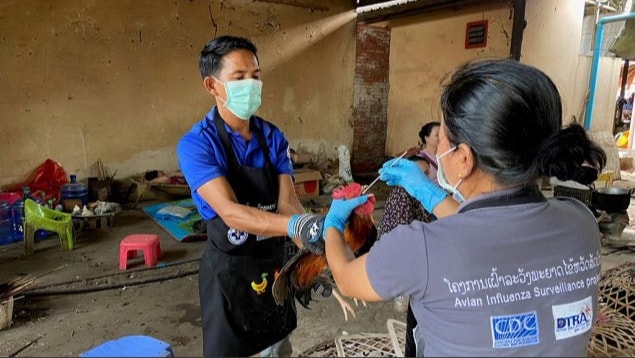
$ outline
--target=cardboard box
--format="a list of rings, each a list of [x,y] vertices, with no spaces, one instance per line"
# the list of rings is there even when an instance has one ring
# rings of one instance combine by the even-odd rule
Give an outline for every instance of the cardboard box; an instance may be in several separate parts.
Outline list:
[[[623,158],[619,158],[620,164],[620,169],[623,170],[628,170],[633,168],[633,158],[629,157],[621,157]]]
[[[294,176],[295,178],[295,183],[294,185],[296,194],[300,198],[311,197],[315,197],[319,196],[320,186],[320,181],[322,178],[321,174],[319,171],[308,169],[297,169]]]

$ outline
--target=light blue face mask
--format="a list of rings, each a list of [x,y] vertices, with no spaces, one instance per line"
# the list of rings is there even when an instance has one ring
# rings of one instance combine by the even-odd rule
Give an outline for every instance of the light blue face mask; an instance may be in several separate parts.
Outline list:
[[[460,203],[466,200],[465,199],[462,194],[457,190],[458,186],[462,183],[463,179],[459,179],[456,185],[452,186],[447,180],[447,178],[442,167],[441,161],[440,159],[456,149],[457,145],[452,147],[445,152],[440,155],[436,155],[438,169],[437,167],[437,180],[439,185],[444,189],[451,193],[454,199]]]
[[[262,81],[250,78],[241,80],[223,82],[219,80],[225,87],[227,98],[224,105],[227,109],[239,118],[243,120],[247,120],[257,111],[261,104],[262,85]]]

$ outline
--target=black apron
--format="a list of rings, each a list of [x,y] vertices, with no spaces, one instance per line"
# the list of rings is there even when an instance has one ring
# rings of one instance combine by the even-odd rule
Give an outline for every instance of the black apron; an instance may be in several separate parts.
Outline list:
[[[208,242],[201,260],[199,275],[199,285],[202,315],[204,356],[250,356],[259,352],[284,338],[296,328],[297,324],[294,302],[290,300],[283,306],[277,306],[270,291],[276,275],[286,260],[285,237],[274,237],[261,240],[254,235],[229,228],[218,215],[207,223]],[[223,122],[217,114],[214,121],[224,148],[228,166],[227,179],[233,190],[239,203],[271,212],[277,212],[278,186],[277,175],[269,158],[269,151],[261,130],[251,120],[250,129],[264,153],[266,163],[264,169],[239,165]]]

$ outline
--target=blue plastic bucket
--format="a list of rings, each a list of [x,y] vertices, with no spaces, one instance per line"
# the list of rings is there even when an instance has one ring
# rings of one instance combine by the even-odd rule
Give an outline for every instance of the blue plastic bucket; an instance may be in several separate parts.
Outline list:
[[[17,240],[14,239],[13,226],[13,219],[11,213],[11,205],[6,201],[0,201],[0,245],[10,244]]]

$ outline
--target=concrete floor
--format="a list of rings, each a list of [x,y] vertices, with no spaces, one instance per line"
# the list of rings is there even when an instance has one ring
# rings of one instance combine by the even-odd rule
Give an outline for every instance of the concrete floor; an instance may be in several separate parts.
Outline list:
[[[139,208],[124,210],[115,216],[112,226],[90,227],[77,233],[75,250],[62,251],[59,240],[54,236],[36,243],[34,256],[24,256],[21,243],[0,246],[0,282],[21,274],[45,275],[37,280],[31,295],[15,302],[13,327],[0,333],[0,356],[75,356],[107,340],[133,334],[150,335],[170,343],[176,356],[201,356],[200,315],[198,296],[198,261],[205,245],[204,241],[184,243],[174,239],[155,223],[140,208],[157,202],[140,202]],[[394,311],[392,302],[371,304],[368,308],[358,308],[357,317],[346,322],[334,299],[320,299],[311,310],[298,309],[299,321],[298,328],[292,336],[296,355],[327,341],[343,333],[386,333],[386,320],[391,319],[405,321],[404,314]],[[118,270],[119,241],[128,234],[151,233],[159,235],[163,251],[162,268],[145,269],[140,260],[132,261],[132,266],[123,273]],[[625,262],[632,262],[634,251],[628,248],[605,248],[602,259],[603,269],[609,269]],[[635,205],[629,208],[630,223],[624,234],[635,243]],[[375,218],[381,217],[383,196],[379,198]]]
[[[149,335],[171,344],[175,355],[193,357],[202,355],[201,326],[198,293],[198,263],[206,241],[181,243],[168,234],[141,210],[142,206],[156,204],[157,201],[140,202],[137,209],[126,209],[116,215],[111,226],[103,226],[98,229],[93,225],[76,233],[75,248],[71,251],[62,251],[59,239],[55,235],[36,243],[34,256],[24,256],[22,242],[0,246],[0,283],[21,274],[42,275],[33,286],[28,296],[15,301],[12,327],[0,332],[0,356],[76,356],[105,341],[127,335]],[[392,302],[371,304],[357,309],[357,317],[345,321],[341,309],[334,299],[317,298],[309,310],[298,307],[298,327],[292,336],[294,354],[298,355],[326,341],[331,341],[344,332],[351,333],[387,332],[386,323],[389,318],[405,321],[405,314],[394,311]],[[162,247],[161,268],[144,268],[142,259],[130,260],[129,269],[121,273],[118,267],[119,241],[127,235],[136,233],[158,234]]]
[[[6,279],[18,274],[46,275],[38,279],[34,287],[50,288],[55,294],[30,297],[15,302],[13,327],[2,333],[3,338],[0,342],[0,355],[9,355],[34,340],[38,339],[17,356],[76,356],[80,353],[103,341],[130,334],[140,334],[153,335],[158,338],[180,342],[185,346],[191,341],[197,341],[200,335],[196,331],[197,301],[184,299],[194,294],[197,286],[196,274],[186,275],[174,280],[160,280],[164,272],[145,270],[140,260],[133,261],[129,271],[122,275],[118,269],[119,241],[128,234],[139,233],[159,234],[163,253],[162,262],[170,263],[187,262],[199,258],[205,242],[181,243],[173,239],[145,215],[141,209],[122,211],[114,217],[113,226],[97,229],[93,227],[76,233],[75,248],[71,251],[63,251],[56,235],[36,243],[34,256],[24,256],[21,242],[0,247],[0,277]],[[181,321],[190,321],[187,325],[164,322],[162,317],[169,317],[161,308],[166,308],[172,312],[181,312]],[[143,285],[126,285],[127,280],[132,283],[142,273],[144,278],[155,278],[159,281]],[[164,326],[169,325],[175,334],[168,337],[158,333],[160,329],[157,325]],[[104,277],[104,282],[86,282],[90,277]],[[200,356],[200,350],[188,349],[186,355]],[[114,286],[112,290],[97,290],[104,285]],[[145,288],[160,286],[159,290]],[[91,285],[96,290],[91,293]],[[175,264],[174,268],[183,266]]]

